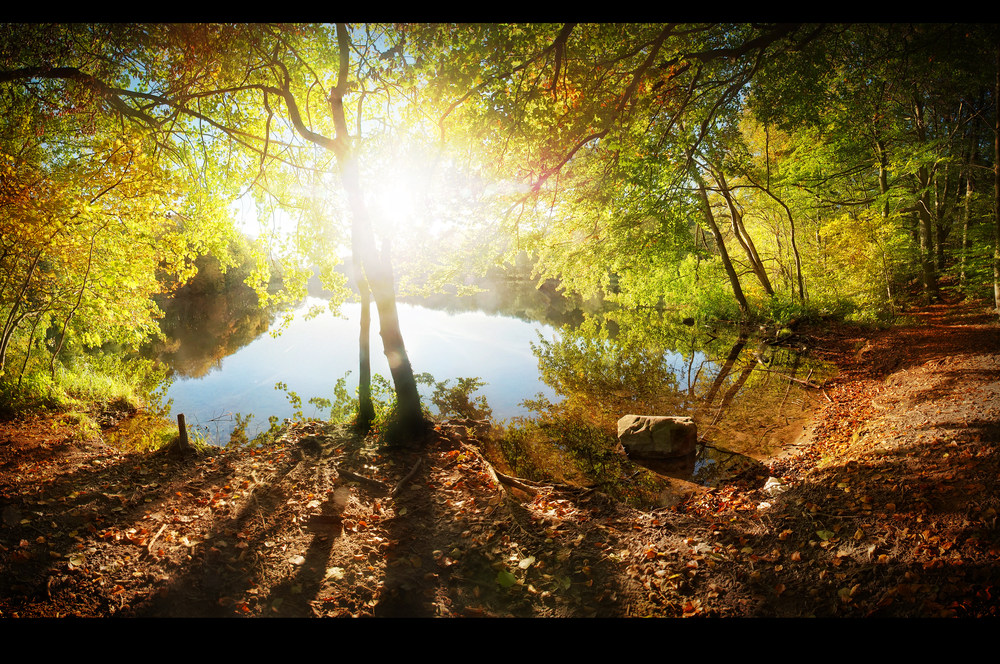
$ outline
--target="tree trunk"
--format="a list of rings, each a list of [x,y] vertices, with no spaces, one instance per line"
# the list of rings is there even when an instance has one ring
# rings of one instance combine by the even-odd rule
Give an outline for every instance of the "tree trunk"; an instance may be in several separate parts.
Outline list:
[[[737,209],[727,182],[721,171],[714,175],[729,208],[731,216],[734,235],[742,247],[755,274],[768,296],[774,297],[774,291],[766,272],[753,243],[743,224],[741,215]]]
[[[964,171],[966,181],[965,196],[963,203],[962,222],[962,233],[960,257],[960,269],[959,280],[960,286],[965,287],[967,280],[967,266],[969,246],[968,232],[971,219],[971,207],[972,199],[975,193],[973,174],[973,164],[976,157],[974,147],[970,146]]]
[[[930,207],[930,174],[925,166],[920,166],[917,171],[917,180],[919,189],[917,207],[919,227],[920,255],[922,282],[925,298],[929,301],[937,300],[938,292],[937,281],[934,266],[934,249],[933,222]],[[915,104],[915,119],[917,130],[918,139],[922,144],[926,139],[922,103],[918,100]]]
[[[379,314],[380,334],[393,381],[397,400],[395,416],[402,434],[420,434],[426,427],[415,379],[405,347],[399,325],[388,245],[380,258],[376,250],[374,233],[364,200],[357,159],[351,147],[343,105],[343,97],[348,85],[350,41],[345,24],[336,24],[340,59],[337,84],[329,98],[329,104],[336,131],[332,144],[341,171],[340,175],[352,213],[352,243],[359,264],[372,294]]]
[[[397,400],[395,417],[403,433],[417,434],[423,431],[427,425],[420,402],[420,397],[413,371],[405,347],[399,324],[394,289],[394,280],[390,258],[391,249],[387,239],[381,258],[377,259],[373,270],[366,266],[366,271],[379,315],[380,331],[384,350],[393,380]],[[372,271],[377,275],[372,279]]]
[[[1000,98],[996,95],[1000,95],[1000,43],[996,48],[996,77],[994,93],[995,118],[994,135],[994,220],[994,255],[993,260],[995,311],[1000,316]]]
[[[737,274],[733,266],[720,230],[715,220],[707,194],[705,185],[700,176],[693,172],[693,176],[698,186],[699,195],[701,199],[706,221],[715,239],[717,248],[725,270],[730,280],[735,298],[742,313],[747,316],[750,309],[744,294]]]
[[[890,212],[890,207],[888,195],[889,190],[888,179],[888,156],[883,141],[879,139],[875,141],[875,146],[878,162],[878,178],[880,194],[885,197],[884,203],[882,209],[882,219],[888,219]]]
[[[359,378],[357,419],[355,425],[360,432],[366,433],[370,430],[375,414],[371,394],[370,339],[371,306],[371,292],[360,265],[356,250],[353,260],[355,281],[358,288],[361,308],[360,314],[359,349]]]

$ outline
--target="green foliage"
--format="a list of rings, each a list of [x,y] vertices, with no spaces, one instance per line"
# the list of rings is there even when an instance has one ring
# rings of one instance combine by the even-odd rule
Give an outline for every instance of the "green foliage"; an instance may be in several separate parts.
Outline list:
[[[41,410],[53,410],[81,409],[96,415],[111,407],[133,410],[143,408],[153,412],[164,412],[164,407],[159,402],[166,383],[166,367],[153,361],[132,355],[95,351],[65,357],[68,364],[58,364],[54,374],[41,367],[20,376],[18,381],[0,381],[0,403],[5,414],[14,415]]]
[[[627,476],[635,474],[635,469],[624,454],[619,453],[615,436],[566,409],[564,404],[552,404],[540,395],[533,403],[541,416],[534,418],[517,418],[499,428],[494,437],[496,453],[501,457],[495,461],[510,468],[514,475],[540,481],[554,481],[594,487],[624,502],[637,506],[654,505],[658,489],[655,482],[646,477],[624,480]]]
[[[353,424],[358,410],[358,392],[351,394],[347,388],[347,379],[351,372],[347,373],[338,379],[334,387],[332,401],[329,397],[316,396],[309,398],[306,402],[321,411],[327,411],[327,421],[344,424]],[[389,380],[379,374],[373,374],[372,379],[372,401],[375,411],[374,427],[377,429],[386,426],[391,421],[395,406],[395,393]],[[306,418],[303,413],[303,400],[296,392],[289,389],[285,382],[277,382],[274,389],[284,391],[289,402],[293,409],[292,421],[306,421],[313,418]]]
[[[250,422],[253,418],[252,414],[245,416],[239,413],[234,413],[234,419],[235,423],[226,447],[246,447],[250,442],[247,433],[247,428]]]
[[[488,419],[492,418],[492,410],[483,394],[473,398],[471,394],[487,384],[477,377],[456,378],[456,385],[448,386],[450,380],[434,383],[434,391],[431,397],[432,404],[437,407],[439,416],[443,418],[465,418],[477,420]]]

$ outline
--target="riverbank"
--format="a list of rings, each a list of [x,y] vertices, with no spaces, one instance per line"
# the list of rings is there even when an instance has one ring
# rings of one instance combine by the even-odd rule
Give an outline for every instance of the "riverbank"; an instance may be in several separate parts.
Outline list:
[[[389,453],[334,427],[317,423],[293,425],[272,445],[179,457],[166,453],[124,453],[53,418],[0,423],[0,611],[2,617],[120,616],[307,616],[729,617],[996,616],[1000,447],[1000,328],[982,303],[956,302],[911,312],[917,324],[877,331],[847,327],[803,332],[811,351],[839,365],[840,373],[822,388],[826,399],[808,436],[766,467],[776,483],[749,476],[716,490],[703,490],[674,507],[644,511],[621,505],[592,490],[527,484],[497,473],[478,452],[490,434],[469,422],[442,422],[420,448]]]

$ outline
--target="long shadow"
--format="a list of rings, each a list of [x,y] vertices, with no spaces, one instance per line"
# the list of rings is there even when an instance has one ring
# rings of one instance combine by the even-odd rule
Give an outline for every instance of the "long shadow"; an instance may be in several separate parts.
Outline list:
[[[281,533],[293,513],[286,503],[287,499],[282,483],[287,478],[311,467],[311,460],[300,454],[293,454],[261,484],[256,492],[245,500],[237,512],[216,517],[203,542],[192,549],[189,559],[176,566],[170,581],[160,592],[133,608],[129,615],[140,617],[218,617],[235,616],[252,612],[243,598],[257,597],[266,603],[267,597],[259,597],[258,584],[269,580],[260,577],[272,560],[283,555],[280,551]],[[215,484],[226,484],[226,476],[219,474]]]
[[[169,459],[129,456],[108,451],[101,453],[84,453],[86,463],[56,474],[55,481],[39,485],[36,492],[11,495],[11,487],[2,487],[3,528],[0,532],[0,563],[5,569],[0,586],[13,606],[25,608],[56,605],[80,615],[108,615],[124,608],[113,600],[113,593],[87,593],[90,604],[79,603],[73,587],[98,585],[125,590],[138,587],[148,581],[135,577],[127,562],[146,554],[141,544],[151,536],[149,516],[160,510],[165,499],[160,489],[165,476],[176,486],[192,481],[200,471],[196,468],[173,465]],[[19,466],[27,476],[38,463],[55,463],[72,447],[86,446],[67,439],[47,447],[47,451],[30,450],[21,460],[9,462]],[[122,556],[116,547],[128,547],[131,553]],[[126,559],[126,565],[117,565],[120,559]],[[31,486],[28,481],[22,480],[22,486]]]
[[[435,506],[434,493],[439,488],[431,486],[432,455],[436,452],[428,447],[414,454],[396,453],[396,460],[405,467],[412,467],[419,459],[420,465],[394,500],[395,518],[383,523],[392,545],[387,557],[382,591],[374,608],[375,617],[402,618],[432,617],[436,615],[432,597],[428,597],[438,582],[438,577],[423,578],[434,573],[430,567],[435,560],[432,536],[438,533],[441,523]],[[444,574],[443,584],[448,582],[446,570],[441,570]]]
[[[424,460],[420,469],[396,501],[396,509],[407,513],[389,524],[390,536],[399,543],[386,569],[385,590],[375,615],[386,617],[473,616],[535,617],[539,615],[606,616],[621,615],[620,569],[603,553],[608,532],[594,525],[617,510],[618,503],[598,493],[581,490],[577,495],[553,496],[534,505],[524,504],[513,493],[505,497],[487,476],[481,462],[471,455],[459,460],[465,448],[446,433],[421,452]],[[542,518],[545,503],[572,511],[575,515],[561,527],[561,518]],[[459,501],[471,507],[466,511],[454,503],[444,508],[451,501]]]

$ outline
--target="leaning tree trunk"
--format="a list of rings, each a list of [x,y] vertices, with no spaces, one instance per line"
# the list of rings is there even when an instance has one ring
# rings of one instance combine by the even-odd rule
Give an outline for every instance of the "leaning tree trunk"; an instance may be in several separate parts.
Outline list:
[[[356,161],[351,157],[341,164],[341,175],[352,210],[352,239],[358,249],[358,256],[364,280],[370,288],[379,316],[380,334],[393,381],[397,400],[397,420],[403,431],[415,433],[423,429],[425,424],[414,374],[405,347],[399,324],[394,289],[394,280],[388,249],[380,257],[375,248],[374,234],[363,199]]]
[[[727,182],[720,170],[715,176],[721,192],[726,201],[730,212],[734,236],[742,247],[754,273],[757,277],[767,295],[773,297],[775,293],[752,240],[746,230],[742,220],[742,216],[737,209]]]
[[[734,268],[725,244],[724,239],[712,213],[704,182],[695,172],[693,176],[698,186],[699,196],[701,200],[706,221],[715,239],[717,248],[725,270],[730,281],[735,298],[741,311],[745,315],[749,314],[750,309],[742,289],[739,277]]]
[[[350,39],[345,24],[336,24],[340,57],[337,83],[329,98],[329,104],[336,131],[334,139],[327,143],[334,152],[340,167],[341,180],[347,196],[352,215],[352,243],[365,280],[370,288],[379,314],[380,334],[396,393],[396,420],[402,434],[418,434],[426,428],[416,382],[400,330],[394,290],[394,279],[388,250],[380,256],[376,250],[374,233],[364,200],[357,158],[351,146],[343,104],[344,95],[348,86]],[[301,123],[301,118],[293,118],[296,126]]]

